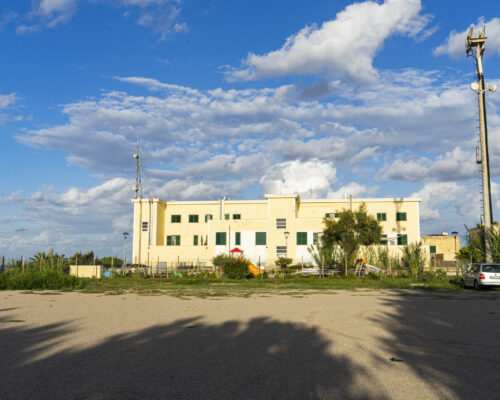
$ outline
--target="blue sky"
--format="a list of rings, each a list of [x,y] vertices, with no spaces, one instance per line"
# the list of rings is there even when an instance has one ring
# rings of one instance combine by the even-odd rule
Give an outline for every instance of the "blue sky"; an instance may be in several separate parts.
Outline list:
[[[0,6],[0,138],[3,150],[0,197],[0,254],[16,257],[51,248],[66,254],[93,249],[99,255],[122,254],[122,231],[131,231],[135,141],[138,136],[143,153],[144,194],[167,199],[259,198],[266,192],[286,191],[314,197],[342,197],[346,193],[361,197],[421,197],[422,233],[464,231],[464,224],[477,224],[480,215],[479,174],[475,161],[477,100],[469,85],[474,78],[472,60],[465,57],[464,33],[470,25],[487,26],[485,69],[487,81],[499,83],[500,51],[500,6],[491,0],[472,6],[464,1],[387,0],[383,1],[295,1],[255,0],[251,2],[175,0],[4,0]],[[488,114],[494,214],[500,212],[499,165],[500,147],[500,93],[488,94]]]

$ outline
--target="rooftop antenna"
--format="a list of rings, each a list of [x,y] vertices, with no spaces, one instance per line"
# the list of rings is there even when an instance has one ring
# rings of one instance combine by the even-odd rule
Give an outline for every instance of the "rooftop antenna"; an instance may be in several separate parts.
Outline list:
[[[136,183],[134,189],[133,189],[135,193],[135,199],[141,199],[142,197],[142,183],[140,169],[140,165],[139,144],[139,138],[137,138],[137,143],[136,152],[133,157],[135,158],[136,162]]]
[[[471,25],[466,37],[466,52],[467,56],[475,57],[476,61],[477,82],[473,82],[470,86],[472,90],[476,91],[478,95],[479,117],[480,139],[480,157],[476,156],[476,162],[481,164],[482,177],[483,210],[485,233],[485,244],[486,262],[492,262],[493,258],[489,232],[492,226],[492,214],[491,191],[489,161],[488,138],[486,112],[485,91],[496,92],[496,85],[485,85],[484,78],[482,60],[486,38],[485,33],[486,28],[479,32],[478,36],[474,38],[474,31]]]

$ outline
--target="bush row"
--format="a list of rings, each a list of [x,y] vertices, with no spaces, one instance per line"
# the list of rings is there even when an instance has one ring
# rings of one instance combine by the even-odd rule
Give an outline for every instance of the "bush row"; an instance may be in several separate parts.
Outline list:
[[[64,289],[79,289],[84,288],[87,284],[87,280],[66,274],[60,271],[54,270],[28,269],[24,271],[18,270],[5,271],[0,274],[0,290],[22,290],[45,289],[55,290]]]

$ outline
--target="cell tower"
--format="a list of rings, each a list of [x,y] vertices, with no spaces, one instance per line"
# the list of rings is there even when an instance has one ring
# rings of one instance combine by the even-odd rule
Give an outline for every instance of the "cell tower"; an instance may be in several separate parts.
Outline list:
[[[138,139],[137,142],[137,147],[136,152],[134,155],[134,157],[136,161],[136,184],[133,190],[134,190],[135,194],[135,199],[141,199],[142,197],[142,184],[140,166],[139,144],[139,143]]]
[[[485,92],[489,91],[493,92],[497,90],[495,85],[485,85],[484,78],[482,60],[486,38],[485,33],[486,27],[479,33],[478,37],[474,37],[473,27],[471,27],[466,38],[466,52],[467,56],[475,57],[476,61],[477,81],[471,84],[471,89],[477,92],[478,96],[479,114],[480,149],[477,153],[477,163],[481,163],[482,178],[483,212],[485,231],[485,244],[486,262],[492,262],[492,252],[489,232],[492,226],[492,214],[491,191],[490,179],[489,158],[486,111]]]

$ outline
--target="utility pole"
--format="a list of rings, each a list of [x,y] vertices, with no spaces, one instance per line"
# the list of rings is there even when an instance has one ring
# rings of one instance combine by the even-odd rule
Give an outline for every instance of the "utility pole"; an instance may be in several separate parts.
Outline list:
[[[139,142],[137,139],[137,149],[135,155],[134,153],[134,157],[136,160],[136,184],[134,188],[135,196],[136,199],[141,199],[142,197],[142,185],[140,169],[140,165],[139,146]]]
[[[485,233],[485,244],[486,262],[492,262],[492,252],[490,238],[490,231],[492,227],[492,211],[489,160],[488,142],[486,113],[485,94],[487,90],[494,92],[496,89],[496,85],[485,85],[484,78],[482,60],[486,38],[485,33],[485,28],[479,33],[478,37],[474,37],[473,27],[471,27],[466,38],[466,52],[467,56],[472,56],[476,58],[477,76],[478,81],[471,84],[471,89],[478,92],[479,117],[480,139],[480,157],[476,162],[481,163],[482,169],[483,209]]]

